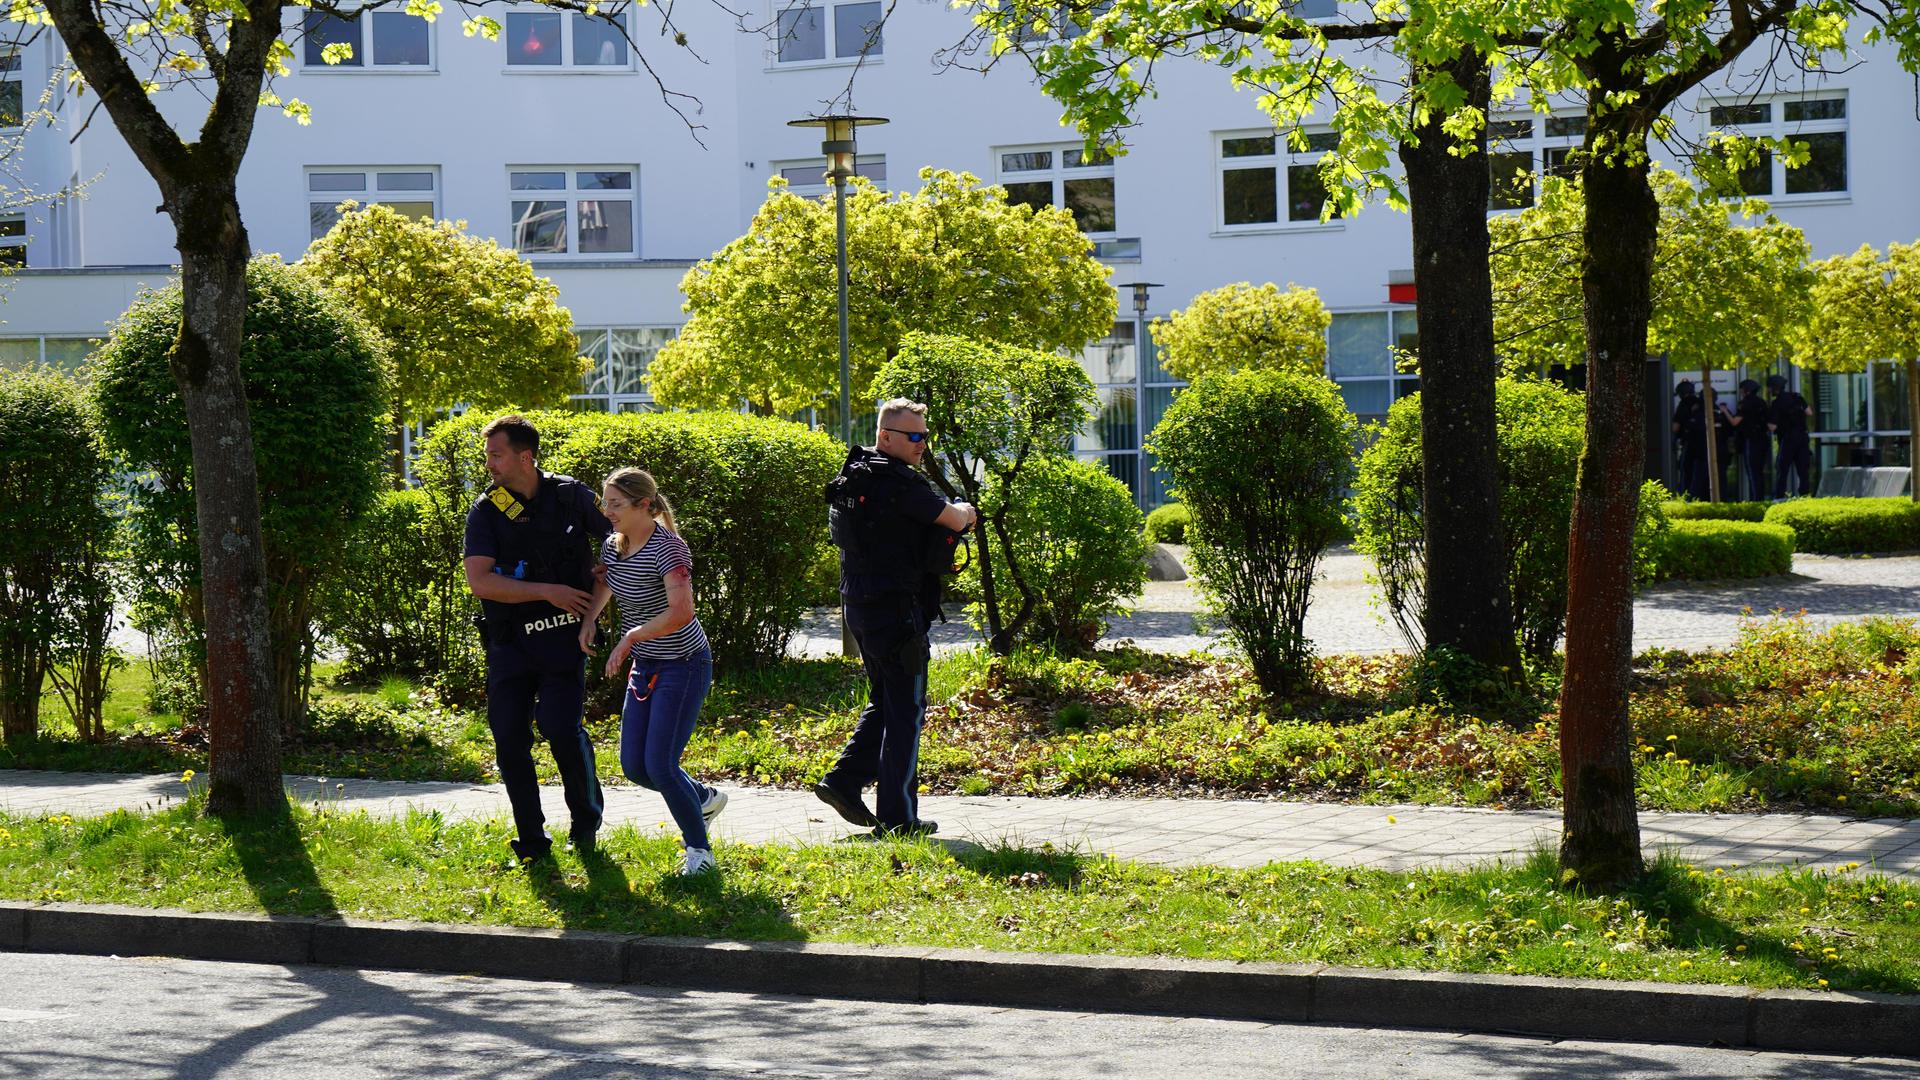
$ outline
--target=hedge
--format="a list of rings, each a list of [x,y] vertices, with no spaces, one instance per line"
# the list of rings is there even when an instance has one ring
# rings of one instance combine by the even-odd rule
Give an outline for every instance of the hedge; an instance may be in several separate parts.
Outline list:
[[[1829,554],[1857,554],[1920,549],[1920,506],[1903,497],[1859,498],[1803,498],[1775,504],[1764,514],[1766,523],[1792,527],[1800,552]]]
[[[729,413],[610,414],[551,411],[527,414],[541,434],[540,465],[548,471],[570,475],[596,489],[613,469],[630,464],[651,471],[671,504],[695,559],[696,609],[719,664],[756,666],[779,659],[812,599],[809,586],[828,541],[822,489],[843,463],[845,452],[832,438],[788,421]],[[438,425],[426,440],[415,468],[424,486],[439,490],[435,513],[461,515],[487,485],[480,432],[494,415],[471,413]],[[447,565],[458,565],[458,550],[440,554]],[[459,538],[459,529],[441,528],[439,534]]]
[[[1186,530],[1190,520],[1190,513],[1183,503],[1173,502],[1158,507],[1146,516],[1144,530],[1145,538],[1152,543],[1182,545],[1186,543]]]
[[[1663,509],[1669,520],[1731,520],[1757,523],[1765,520],[1770,504],[1758,501],[1738,502],[1707,502],[1687,500],[1666,500],[1663,504]]]
[[[1659,580],[1709,580],[1766,577],[1790,572],[1795,542],[1795,530],[1778,524],[1706,519],[1682,519],[1673,521],[1660,534],[1656,545],[1654,579]]]

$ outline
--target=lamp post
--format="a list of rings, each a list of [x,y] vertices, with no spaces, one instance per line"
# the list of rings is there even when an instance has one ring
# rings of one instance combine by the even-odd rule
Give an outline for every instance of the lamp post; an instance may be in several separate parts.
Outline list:
[[[1138,281],[1120,284],[1118,288],[1131,288],[1135,317],[1136,372],[1135,377],[1136,447],[1138,451],[1135,489],[1136,505],[1142,510],[1146,510],[1148,473],[1143,443],[1145,434],[1144,415],[1144,402],[1148,341],[1147,315],[1150,288],[1163,287],[1161,283]]]
[[[843,441],[850,447],[854,446],[850,406],[850,370],[848,318],[848,272],[845,199],[846,180],[856,173],[856,132],[859,127],[880,125],[889,122],[885,118],[848,115],[811,117],[787,122],[790,127],[821,127],[825,136],[820,149],[827,159],[826,176],[834,182],[836,218],[836,245],[839,357],[839,388],[841,431]]]

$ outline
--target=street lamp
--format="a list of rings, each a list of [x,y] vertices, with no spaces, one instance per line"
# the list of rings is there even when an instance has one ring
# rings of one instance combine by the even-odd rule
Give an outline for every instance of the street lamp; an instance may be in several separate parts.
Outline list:
[[[847,115],[812,117],[788,121],[788,127],[822,127],[824,135],[821,149],[827,160],[826,176],[833,180],[835,191],[837,264],[838,286],[839,381],[841,435],[848,448],[853,446],[850,404],[850,372],[848,318],[848,278],[845,197],[846,181],[856,170],[856,132],[858,127],[882,125],[888,122],[886,118]]]
[[[1131,289],[1135,316],[1136,373],[1135,378],[1135,407],[1136,411],[1135,442],[1141,443],[1145,434],[1144,415],[1144,395],[1148,342],[1147,317],[1150,288],[1163,287],[1162,283],[1137,281],[1120,284],[1118,288]],[[1136,505],[1145,511],[1147,502],[1148,473],[1144,447],[1137,445],[1138,452],[1136,471]]]

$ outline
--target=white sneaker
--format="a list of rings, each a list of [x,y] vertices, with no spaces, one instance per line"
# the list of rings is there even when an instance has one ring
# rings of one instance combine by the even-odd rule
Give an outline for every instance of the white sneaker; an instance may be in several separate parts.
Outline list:
[[[710,850],[699,848],[688,848],[685,852],[684,864],[681,873],[682,877],[689,877],[716,870],[717,865]]]
[[[710,795],[702,802],[701,813],[705,822],[709,825],[723,812],[727,805],[728,799],[727,795],[718,789],[710,789]]]

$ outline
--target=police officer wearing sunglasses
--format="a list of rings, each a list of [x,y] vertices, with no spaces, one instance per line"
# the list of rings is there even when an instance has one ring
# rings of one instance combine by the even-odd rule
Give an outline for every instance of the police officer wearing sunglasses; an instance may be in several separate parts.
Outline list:
[[[532,754],[535,726],[551,747],[570,814],[570,839],[582,854],[592,847],[604,812],[592,745],[583,727],[584,659],[578,640],[581,621],[591,608],[596,553],[611,529],[592,490],[578,481],[538,469],[539,434],[523,417],[507,415],[485,427],[486,467],[494,486],[473,504],[467,516],[463,557],[466,579],[484,611],[479,623],[486,653],[488,720],[495,743],[497,765],[510,801],[518,833],[511,850],[524,862],[543,860],[551,853]]]
[[[937,615],[941,583],[950,566],[955,538],[978,521],[975,509],[964,502],[949,503],[917,468],[927,449],[926,405],[898,398],[881,405],[876,446],[851,448],[843,470],[827,488],[830,528],[841,559],[841,591],[847,625],[857,643],[869,685],[869,697],[853,735],[828,773],[814,788],[815,794],[851,823],[893,834],[933,833],[937,825],[917,815],[917,746],[924,719],[930,624]],[[864,786],[876,785],[875,807],[870,811],[861,799]]]

